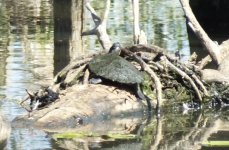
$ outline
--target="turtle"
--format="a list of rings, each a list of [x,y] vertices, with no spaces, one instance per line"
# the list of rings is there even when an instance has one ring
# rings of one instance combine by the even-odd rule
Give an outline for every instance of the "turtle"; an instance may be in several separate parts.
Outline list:
[[[91,73],[97,77],[114,82],[122,84],[129,85],[134,87],[135,91],[133,91],[137,97],[143,100],[146,100],[148,106],[148,110],[151,111],[151,106],[150,99],[142,93],[140,86],[140,84],[142,84],[144,80],[144,74],[137,69],[134,65],[119,55],[121,50],[121,47],[118,41],[112,45],[112,46],[107,54],[101,55],[95,58],[89,62],[88,66],[90,73]]]

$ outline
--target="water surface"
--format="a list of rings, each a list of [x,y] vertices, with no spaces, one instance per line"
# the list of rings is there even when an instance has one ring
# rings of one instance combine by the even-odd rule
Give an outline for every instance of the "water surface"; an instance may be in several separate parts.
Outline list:
[[[44,0],[31,1],[25,0],[18,1],[8,0],[0,0],[0,30],[1,34],[0,43],[0,107],[3,116],[10,122],[17,116],[28,114],[25,110],[21,108],[19,104],[21,100],[26,94],[25,89],[36,90],[42,86],[51,84],[55,68],[54,63],[54,35],[53,10],[52,1]],[[208,123],[207,129],[214,126],[217,119],[220,125],[228,123],[228,118],[220,118],[216,112],[209,112],[216,115],[202,116],[206,112],[172,113],[170,112],[158,121],[154,116],[148,124],[144,124],[147,128],[141,130],[140,139],[133,141],[123,141],[106,143],[102,146],[96,142],[89,145],[93,149],[152,149],[156,147],[159,149],[166,149],[166,146],[172,149],[180,148],[185,146],[188,148],[198,140],[198,136],[201,138],[198,131],[202,128],[202,124]],[[167,49],[172,53],[179,49],[184,56],[185,61],[190,54],[185,22],[178,0],[141,0],[140,8],[141,16],[140,22],[141,28],[146,34],[148,38],[148,43],[157,45]],[[118,0],[111,3],[111,8],[107,25],[109,35],[113,41],[118,41],[124,46],[132,43],[132,21],[132,12],[130,8],[130,2],[125,0]],[[59,144],[50,137],[46,132],[29,127],[17,128],[19,127],[13,127],[5,149],[29,149],[60,149],[63,145]],[[101,49],[95,36],[83,37],[85,46],[89,52]],[[93,1],[92,4],[100,15],[103,13],[104,2]],[[91,20],[91,16],[86,11],[85,18],[86,29],[91,29],[94,25]],[[159,143],[155,142],[160,130],[165,138]],[[189,136],[190,129],[197,133],[192,136]],[[188,142],[194,135],[196,140]],[[205,123],[206,119],[211,121]],[[75,144],[78,142],[69,141]],[[228,130],[228,126],[224,127]]]

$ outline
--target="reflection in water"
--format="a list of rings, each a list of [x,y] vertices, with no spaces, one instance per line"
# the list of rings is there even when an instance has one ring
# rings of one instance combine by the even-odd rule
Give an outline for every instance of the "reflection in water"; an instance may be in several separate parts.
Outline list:
[[[25,89],[37,89],[42,85],[48,85],[51,81],[53,77],[54,63],[53,57],[60,58],[53,54],[54,48],[53,42],[55,38],[55,49],[61,57],[61,55],[68,58],[71,53],[61,53],[63,49],[71,47],[67,41],[73,37],[69,35],[71,31],[70,24],[59,24],[58,19],[59,14],[62,10],[57,9],[56,19],[53,23],[53,8],[52,1],[42,0],[31,1],[27,0],[16,1],[12,0],[0,0],[0,34],[1,32],[0,45],[0,108],[6,119],[10,121],[15,117],[26,113],[18,104],[20,100],[25,94]],[[207,133],[202,128],[212,130],[209,125],[214,126],[215,116],[208,116],[208,112],[204,112],[205,116],[203,116],[199,113],[185,114],[171,112],[166,114],[159,120],[153,118],[146,128],[142,128],[137,140],[133,141],[129,140],[125,141],[121,140],[111,143],[106,143],[99,149],[147,149],[152,148],[165,149],[166,146],[172,149],[178,149],[186,144],[191,145],[200,139],[202,133]],[[189,50],[184,19],[183,14],[178,1],[172,0],[141,0],[140,10],[141,12],[141,27],[147,34],[149,43],[155,44],[173,51],[180,50],[182,54],[189,55]],[[111,36],[112,41],[120,41],[124,46],[132,43],[132,13],[130,7],[130,1],[122,0],[117,1],[112,1],[112,6],[108,22],[108,32]],[[49,138],[45,132],[28,127],[22,128],[13,127],[11,134],[6,146],[7,149],[50,149],[62,146]],[[89,50],[100,49],[96,37],[87,36],[84,43]],[[93,1],[93,5],[98,12],[102,13],[104,6],[104,2]],[[90,23],[91,17],[86,10],[85,18],[87,27],[90,30],[94,25]],[[125,129],[130,129],[122,119],[116,118]],[[82,142],[76,140],[70,140],[65,143],[74,143],[73,147]],[[58,2],[66,6],[68,1],[64,1],[56,0],[54,3]],[[115,127],[114,122],[109,123],[104,120],[105,125]],[[92,146],[95,150],[97,146],[102,146],[96,141]],[[55,29],[55,36],[54,38],[54,23],[58,23]],[[229,120],[223,120],[220,124],[225,124]],[[74,13],[68,11],[68,15],[73,15]],[[57,27],[66,28],[63,31]],[[77,42],[78,37],[71,42]],[[88,124],[88,126],[82,126],[81,128],[94,125]],[[211,115],[217,112],[210,112]],[[228,130],[228,125],[224,127]],[[59,25],[68,25],[64,27]]]
[[[180,6],[179,1],[175,0],[140,0],[140,27],[146,34],[148,39],[148,43],[157,45],[161,47],[165,48],[174,53],[177,49],[182,52],[180,53],[185,55],[184,61],[188,59],[186,57],[190,55],[189,50],[189,44],[187,40],[187,34],[186,30],[185,19],[183,16],[183,12]],[[133,20],[131,6],[131,1],[119,0],[120,1],[115,1],[110,5],[112,6],[110,11],[109,16],[107,23],[107,29],[112,41],[114,42],[118,41],[124,46],[128,45],[133,43]],[[98,41],[96,37],[90,36],[86,39],[90,41],[86,45],[88,50],[94,49],[95,45],[97,45],[97,49],[100,49],[100,46],[98,46]],[[104,3],[99,3],[93,0],[92,5],[101,17],[104,10]],[[91,19],[90,15],[88,15],[88,11],[86,11],[86,16],[85,21],[87,26],[85,30],[92,29],[94,25]]]
[[[210,141],[228,141],[228,137],[227,135],[229,128],[228,119],[225,119],[225,114],[219,111],[220,115],[216,117],[214,110],[211,112],[206,112],[210,110],[206,110],[204,111],[197,111],[186,113],[182,113],[182,111],[170,113],[166,113],[159,118],[152,117],[150,122],[146,124],[146,122],[139,120],[135,118],[133,120],[129,119],[118,118],[121,120],[109,119],[110,120],[104,119],[102,122],[95,124],[92,123],[83,125],[75,129],[68,130],[68,134],[65,133],[57,135],[59,136],[54,135],[52,140],[53,148],[76,149],[109,150],[107,149],[118,150],[122,149],[129,150],[127,149],[138,150],[140,149],[145,150],[156,150],[161,149],[161,150],[200,149],[205,142]],[[68,136],[70,132],[74,134],[78,133],[76,137],[72,139],[73,136]],[[113,127],[113,129],[110,128],[106,133],[106,124]],[[121,139],[119,135],[124,135]]]
[[[49,84],[54,75],[52,75],[53,69],[52,62],[53,53],[52,18],[50,18],[51,14],[50,10],[51,6],[47,1],[29,1],[25,0],[19,1],[7,1],[0,1],[1,7],[0,15],[1,31],[1,46],[0,54],[1,52],[0,67],[0,87],[1,111],[9,122],[18,115],[27,114],[19,105],[19,101],[25,94],[25,89],[36,89],[43,83]],[[39,149],[50,148],[50,144],[46,137],[46,134],[42,131],[27,128],[25,129],[13,128],[9,139],[7,143],[6,149]],[[5,22],[5,25],[1,25]]]
[[[66,1],[60,0],[54,0],[53,6],[54,12],[54,52],[55,50],[54,57],[54,64],[55,68],[54,70],[54,74],[56,74],[64,67],[68,64],[70,60],[69,51],[70,45],[69,41],[71,37],[72,30],[71,11],[71,0],[64,0]]]
[[[3,118],[1,113],[0,116],[0,147],[1,149],[5,147],[7,143],[7,139],[9,138],[11,130],[10,125],[11,124],[8,124]]]

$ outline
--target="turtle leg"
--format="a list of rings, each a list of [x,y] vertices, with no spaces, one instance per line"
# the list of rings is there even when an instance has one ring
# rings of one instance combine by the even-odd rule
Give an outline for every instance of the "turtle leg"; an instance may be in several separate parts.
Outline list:
[[[89,81],[90,84],[97,84],[102,83],[102,79],[100,78],[91,78]]]
[[[136,93],[137,97],[143,100],[146,100],[149,112],[150,111],[151,111],[152,106],[151,105],[151,101],[150,103],[151,99],[149,97],[144,95],[141,89],[139,84],[134,85],[137,87],[135,87],[136,89]]]

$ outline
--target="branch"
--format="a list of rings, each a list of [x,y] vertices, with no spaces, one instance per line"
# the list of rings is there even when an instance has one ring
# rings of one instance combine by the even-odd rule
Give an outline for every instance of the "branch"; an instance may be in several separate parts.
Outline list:
[[[145,34],[143,30],[140,30],[139,21],[139,0],[132,0],[133,13],[134,21],[134,43],[137,44],[143,44],[147,45],[147,39]]]
[[[134,21],[134,42],[135,44],[139,44],[139,38],[138,38],[140,34],[139,19],[139,0],[132,0],[133,13]]]
[[[200,80],[195,73],[196,72],[194,72],[187,67],[188,66],[182,65],[183,66],[179,68],[181,68],[194,79],[194,80],[199,86],[202,90],[205,96],[209,96],[209,94],[206,88]]]
[[[199,62],[197,64],[199,70],[202,70],[206,65],[212,61],[211,57],[208,55],[205,57]]]
[[[209,94],[206,88],[200,80],[194,73],[192,76],[192,77],[201,88],[202,89],[205,96],[209,96]]]
[[[210,39],[198,22],[193,13],[191,9],[189,4],[189,0],[180,0],[180,2],[183,8],[183,10],[185,14],[187,21],[187,23],[189,26],[200,40],[202,44],[207,50],[212,59],[219,65],[221,61],[220,56],[220,50],[218,45]]]
[[[83,80],[83,84],[88,84],[89,77],[90,73],[88,69],[86,69],[84,73]]]
[[[106,5],[106,6],[103,18],[102,23],[103,24],[106,26],[106,22],[109,14],[110,9],[110,5],[111,1],[109,0],[107,0]]]
[[[164,56],[162,56],[161,59],[165,61],[166,65],[168,65],[171,69],[175,71],[179,74],[189,82],[193,88],[200,102],[202,101],[202,98],[200,93],[197,87],[194,82],[186,73],[175,66]]]
[[[95,27],[91,30],[83,32],[82,33],[81,35],[83,36],[90,35],[97,35],[99,41],[104,50],[108,51],[109,50],[111,46],[111,42],[108,33],[107,35],[106,27],[106,23],[108,16],[110,8],[110,0],[107,0],[105,11],[104,15],[103,20],[96,14],[96,12],[90,4],[89,2],[86,3],[86,7],[89,11],[91,14],[93,20],[95,24]]]
[[[89,2],[86,3],[86,8],[90,11],[92,18],[96,26],[96,27],[100,25],[102,21],[101,20],[101,19],[97,14],[93,7],[91,6]]]
[[[122,51],[126,54],[130,56],[133,56],[136,61],[141,65],[141,68],[149,74],[154,82],[156,87],[157,103],[157,114],[160,115],[160,108],[162,100],[162,86],[160,80],[157,76],[155,72],[151,69],[149,65],[148,65],[138,56],[134,53],[126,49],[122,49]]]

